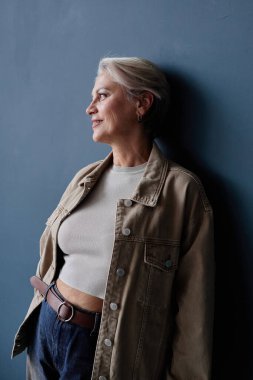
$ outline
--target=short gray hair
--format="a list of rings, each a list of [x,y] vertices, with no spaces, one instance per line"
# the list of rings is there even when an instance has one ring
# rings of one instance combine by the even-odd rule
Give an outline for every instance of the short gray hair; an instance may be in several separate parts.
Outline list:
[[[153,138],[157,137],[160,133],[162,128],[165,123],[169,105],[169,86],[165,76],[159,68],[154,64],[146,59],[135,57],[106,57],[100,60],[98,68],[98,75],[105,71],[111,76],[113,80],[124,88],[129,99],[130,100],[146,91],[147,91],[153,94],[154,98],[153,104],[143,119],[143,124],[146,131]]]

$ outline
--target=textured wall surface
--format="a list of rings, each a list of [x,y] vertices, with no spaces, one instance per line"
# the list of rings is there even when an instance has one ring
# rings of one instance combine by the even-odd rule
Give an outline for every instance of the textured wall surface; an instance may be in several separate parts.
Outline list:
[[[28,279],[35,271],[38,255],[38,241],[46,219],[54,207],[68,182],[79,168],[90,162],[101,158],[109,151],[109,147],[92,143],[90,122],[83,112],[89,100],[98,60],[105,55],[137,55],[153,60],[166,71],[172,87],[172,106],[168,127],[160,143],[166,153],[199,175],[204,183],[215,212],[216,230],[216,253],[217,271],[214,349],[214,380],[238,379],[249,380],[253,378],[252,353],[253,285],[253,207],[252,196],[253,186],[252,171],[253,116],[252,97],[253,79],[252,75],[253,59],[253,3],[249,0],[241,2],[234,0],[190,0],[186,1],[166,0],[149,1],[53,0],[0,0],[0,115],[1,211],[0,322],[0,380],[19,380],[25,377],[25,357],[24,353],[11,362],[10,353],[14,333],[25,313],[32,294]]]

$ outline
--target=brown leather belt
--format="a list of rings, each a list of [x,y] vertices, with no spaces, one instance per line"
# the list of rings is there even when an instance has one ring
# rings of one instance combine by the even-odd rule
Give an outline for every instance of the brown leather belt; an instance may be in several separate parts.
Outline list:
[[[74,323],[83,327],[86,327],[91,329],[94,328],[96,315],[96,312],[80,311],[70,303],[65,300],[60,298],[60,296],[54,291],[53,284],[49,286],[38,277],[33,275],[30,279],[31,285],[38,290],[43,296],[48,303],[56,312],[59,319],[64,322],[69,322]]]

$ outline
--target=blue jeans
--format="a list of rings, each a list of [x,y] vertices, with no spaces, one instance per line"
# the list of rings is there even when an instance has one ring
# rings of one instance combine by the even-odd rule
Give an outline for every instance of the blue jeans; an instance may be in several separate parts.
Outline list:
[[[68,322],[64,322],[58,319],[56,313],[44,299],[41,306],[40,312],[35,331],[27,350],[27,380],[90,380],[92,371],[94,356],[99,328],[100,318],[100,313],[96,314],[96,322],[93,330]]]

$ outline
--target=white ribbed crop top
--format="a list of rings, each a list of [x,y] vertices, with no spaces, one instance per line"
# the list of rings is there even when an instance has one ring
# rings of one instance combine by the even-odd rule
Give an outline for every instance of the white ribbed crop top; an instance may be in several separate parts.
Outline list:
[[[104,299],[107,279],[111,261],[114,239],[115,224],[117,201],[120,199],[130,199],[144,172],[146,164],[133,167],[123,167],[113,166],[107,169],[100,178],[91,192],[87,197],[62,223],[58,232],[58,244],[63,252],[65,261],[60,273],[59,278],[69,286],[100,298]]]

